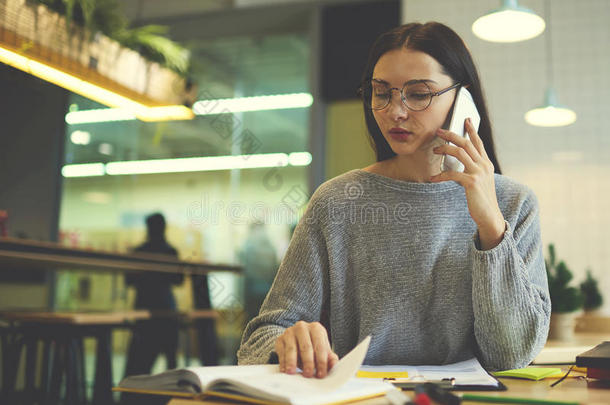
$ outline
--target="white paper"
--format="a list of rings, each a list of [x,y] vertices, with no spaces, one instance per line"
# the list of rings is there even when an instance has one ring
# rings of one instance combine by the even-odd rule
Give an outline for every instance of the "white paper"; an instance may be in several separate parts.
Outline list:
[[[360,370],[364,371],[385,372],[408,372],[408,380],[418,381],[441,380],[447,378],[455,378],[455,385],[477,385],[498,386],[497,380],[487,373],[476,358],[456,363],[445,365],[423,365],[419,366],[397,365],[375,366],[361,366]]]
[[[314,405],[328,403],[375,394],[381,394],[395,389],[391,384],[378,381],[365,381],[355,378],[356,373],[364,360],[371,339],[369,335],[334,366],[325,378],[304,378],[301,373],[291,374],[280,373],[278,365],[243,366],[194,367],[189,369],[198,376],[204,389],[209,387],[212,391],[228,389],[255,397],[262,398],[276,402],[285,402],[297,405]]]

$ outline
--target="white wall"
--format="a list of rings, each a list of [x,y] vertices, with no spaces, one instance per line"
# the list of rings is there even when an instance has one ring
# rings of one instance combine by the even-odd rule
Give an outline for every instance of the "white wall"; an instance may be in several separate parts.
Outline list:
[[[610,224],[610,94],[610,27],[607,20],[610,15],[610,0],[551,0],[554,83],[560,102],[576,111],[579,119],[571,126],[549,129],[529,126],[522,117],[528,109],[541,104],[546,84],[545,37],[549,30],[533,40],[510,44],[489,43],[475,37],[470,28],[476,18],[499,6],[500,1],[466,0],[403,0],[402,22],[435,20],[447,24],[460,34],[470,49],[478,66],[488,102],[500,163],[504,173],[530,186],[537,193],[541,210],[541,224],[544,244],[554,243],[559,257],[567,262],[579,283],[584,277],[586,268],[590,267],[600,282],[600,288],[605,299],[604,312],[610,313],[610,239],[607,235]],[[544,17],[544,0],[523,0],[518,3]]]

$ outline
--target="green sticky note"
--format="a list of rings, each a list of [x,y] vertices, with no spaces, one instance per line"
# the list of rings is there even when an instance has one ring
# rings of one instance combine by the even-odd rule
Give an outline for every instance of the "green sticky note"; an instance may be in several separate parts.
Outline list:
[[[526,379],[538,381],[544,378],[551,377],[559,377],[563,375],[563,373],[560,368],[534,367],[525,367],[527,368],[508,370],[496,372],[492,372],[493,375],[497,377],[510,377]]]

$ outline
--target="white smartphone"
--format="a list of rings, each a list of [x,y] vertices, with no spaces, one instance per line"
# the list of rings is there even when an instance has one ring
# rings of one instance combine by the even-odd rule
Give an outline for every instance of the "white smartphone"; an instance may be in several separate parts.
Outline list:
[[[454,102],[451,120],[447,129],[461,137],[469,138],[467,132],[465,129],[465,122],[466,118],[470,118],[476,131],[478,131],[480,120],[480,116],[477,110],[476,106],[470,93],[465,87],[460,87],[457,94]],[[456,158],[450,155],[443,155],[442,161],[441,163],[442,171],[451,171],[464,172],[464,165]],[[453,144],[447,141],[451,146]]]

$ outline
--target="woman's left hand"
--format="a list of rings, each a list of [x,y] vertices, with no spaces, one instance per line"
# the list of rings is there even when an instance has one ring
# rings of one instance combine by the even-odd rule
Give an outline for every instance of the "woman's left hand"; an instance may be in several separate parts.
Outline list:
[[[437,130],[437,135],[442,139],[450,142],[455,145],[446,144],[433,148],[434,153],[455,156],[464,166],[464,172],[447,171],[431,177],[431,182],[454,181],[460,184],[465,190],[469,212],[478,227],[480,246],[482,250],[488,250],[498,245],[502,240],[505,229],[504,218],[500,210],[497,200],[494,176],[494,167],[486,152],[482,141],[468,118],[465,125],[470,139],[461,137],[454,133],[443,129]]]

